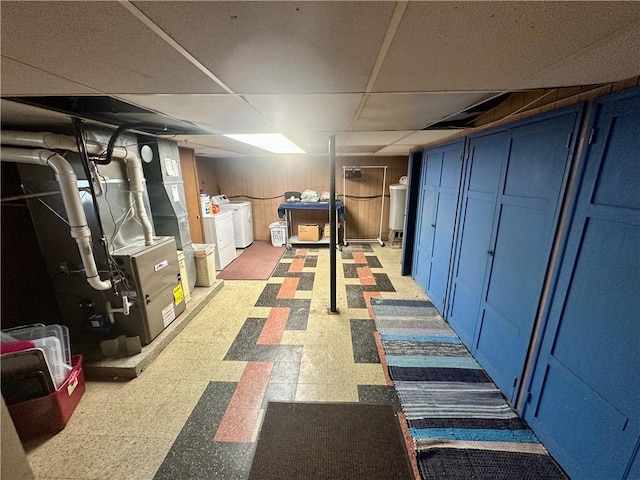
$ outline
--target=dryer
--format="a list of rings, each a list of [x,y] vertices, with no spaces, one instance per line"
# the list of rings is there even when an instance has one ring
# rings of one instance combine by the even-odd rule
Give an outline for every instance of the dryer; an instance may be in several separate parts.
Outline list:
[[[211,244],[215,244],[215,256],[216,270],[222,270],[235,259],[235,246],[233,222],[233,216],[232,212],[221,212],[214,215],[202,217],[204,229],[205,242]]]
[[[233,212],[233,219],[235,243],[236,248],[246,248],[254,241],[252,219],[252,207],[251,202],[245,201],[230,201],[226,195],[217,195],[211,197],[211,203],[219,206],[221,212]]]

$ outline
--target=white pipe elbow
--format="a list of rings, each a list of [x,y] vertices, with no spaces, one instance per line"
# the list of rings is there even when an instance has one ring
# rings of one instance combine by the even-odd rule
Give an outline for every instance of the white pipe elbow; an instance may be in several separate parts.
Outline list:
[[[143,186],[144,176],[141,161],[135,154],[128,152],[124,159],[127,172],[129,179],[130,189],[133,195],[136,212],[138,218],[141,223],[143,229],[145,240],[145,245],[149,246],[154,245],[152,225],[147,215],[144,205],[143,193],[144,189]]]
[[[92,287],[96,290],[101,291],[103,291],[111,289],[112,285],[110,280],[101,280],[99,276],[95,276],[97,277],[87,277],[87,281],[91,287]]]

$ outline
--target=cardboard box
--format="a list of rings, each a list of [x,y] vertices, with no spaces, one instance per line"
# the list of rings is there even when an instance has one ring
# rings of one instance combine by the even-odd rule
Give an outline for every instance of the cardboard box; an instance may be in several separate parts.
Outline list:
[[[304,224],[298,224],[298,241],[320,241],[320,225],[317,223],[306,223]]]
[[[324,224],[323,232],[323,236],[328,238],[329,237],[330,237],[331,232],[330,223],[328,222]],[[338,230],[337,231],[338,233],[341,226],[342,225],[338,222],[336,225]]]

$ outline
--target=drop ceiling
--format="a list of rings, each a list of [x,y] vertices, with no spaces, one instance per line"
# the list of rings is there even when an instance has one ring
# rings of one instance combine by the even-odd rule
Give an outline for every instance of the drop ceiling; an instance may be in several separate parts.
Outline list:
[[[415,147],[446,138],[460,130],[433,128],[475,106],[477,110],[511,92],[612,82],[640,75],[640,2],[357,2],[327,1],[243,2],[121,1],[21,2],[1,1],[1,108],[3,128],[51,128],[69,124],[69,116],[16,102],[14,97],[65,96],[104,96],[147,110],[150,115],[191,125],[203,135],[179,135],[174,138],[203,157],[238,157],[266,155],[264,151],[228,139],[222,134],[282,132],[311,154],[326,154],[329,135],[336,134],[338,154],[365,156],[405,156]]]

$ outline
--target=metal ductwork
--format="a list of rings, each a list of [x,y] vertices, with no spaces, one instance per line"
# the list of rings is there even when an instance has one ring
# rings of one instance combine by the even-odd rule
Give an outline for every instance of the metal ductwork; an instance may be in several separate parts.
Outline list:
[[[100,280],[93,253],[91,241],[91,232],[88,226],[77,185],[77,176],[68,162],[57,153],[44,149],[29,150],[9,147],[2,149],[0,155],[2,161],[7,161],[48,166],[53,169],[57,181],[60,186],[61,194],[71,231],[71,237],[76,240],[88,283],[96,290],[108,290],[112,287],[111,280]]]
[[[130,189],[133,196],[133,200],[136,210],[136,215],[142,226],[146,245],[153,245],[153,228],[144,206],[143,194],[144,190],[143,184],[144,176],[141,162],[137,155],[124,147],[115,147],[111,156],[124,162],[129,180]],[[76,140],[70,136],[44,132],[2,131],[0,136],[1,144],[27,147],[78,152]],[[106,154],[106,146],[99,142],[87,141],[86,146],[89,153],[99,156]]]

